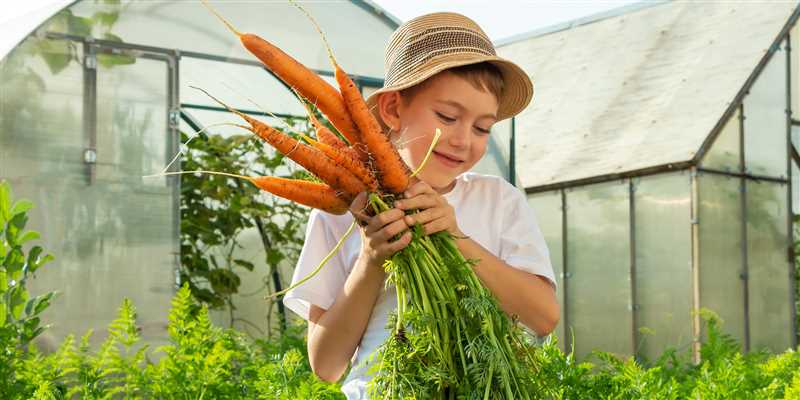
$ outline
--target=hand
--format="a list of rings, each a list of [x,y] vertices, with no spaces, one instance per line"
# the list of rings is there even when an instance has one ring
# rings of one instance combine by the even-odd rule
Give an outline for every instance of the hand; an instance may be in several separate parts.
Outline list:
[[[446,231],[456,237],[460,238],[465,236],[458,226],[455,215],[455,210],[442,195],[436,192],[431,186],[424,182],[420,181],[415,183],[406,190],[405,194],[406,198],[395,202],[395,207],[401,210],[408,210],[417,209],[421,211],[405,216],[405,221],[408,226],[412,226],[418,223],[423,227],[425,233],[429,235],[441,231]]]
[[[374,216],[368,215],[366,211],[369,206],[366,193],[362,192],[355,198],[349,210],[361,227],[362,245],[360,257],[364,257],[369,265],[376,266],[382,268],[384,261],[405,247],[410,243],[412,236],[409,226],[404,219],[405,212],[397,208],[390,209]],[[399,233],[403,233],[400,238],[393,240]]]

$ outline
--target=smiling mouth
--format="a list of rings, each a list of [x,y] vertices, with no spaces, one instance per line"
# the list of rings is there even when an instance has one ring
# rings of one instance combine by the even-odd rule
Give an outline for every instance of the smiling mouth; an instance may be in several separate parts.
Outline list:
[[[433,154],[437,156],[438,159],[448,165],[457,166],[457,165],[461,165],[464,161],[464,160],[459,159],[434,151]]]

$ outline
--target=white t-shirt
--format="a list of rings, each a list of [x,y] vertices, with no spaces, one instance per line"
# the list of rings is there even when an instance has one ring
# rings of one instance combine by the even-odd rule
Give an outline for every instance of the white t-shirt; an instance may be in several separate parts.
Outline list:
[[[522,192],[501,178],[473,173],[465,173],[456,178],[456,186],[444,196],[454,208],[459,227],[468,236],[508,264],[521,270],[546,277],[555,288],[555,280],[547,248],[534,213]],[[330,259],[319,274],[301,286],[289,292],[283,299],[285,306],[303,318],[308,320],[310,303],[327,310],[331,307],[354,265],[359,253],[361,244],[359,232],[353,232],[336,255]],[[397,307],[396,292],[393,286],[381,291],[352,363],[353,367],[343,383],[342,389],[348,399],[367,399],[368,367],[365,363],[370,354],[385,341],[389,333],[385,328],[389,313]],[[308,221],[305,243],[300,255],[293,277],[293,283],[310,273],[338,242],[353,220],[352,214],[335,215],[313,210]]]

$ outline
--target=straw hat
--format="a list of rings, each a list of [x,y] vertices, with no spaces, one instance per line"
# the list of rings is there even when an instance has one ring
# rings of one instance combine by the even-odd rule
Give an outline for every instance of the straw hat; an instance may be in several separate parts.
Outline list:
[[[498,120],[509,118],[523,110],[531,101],[533,93],[533,85],[527,74],[518,66],[512,62],[497,56],[494,46],[482,29],[472,20],[460,14],[448,12],[440,12],[420,16],[404,23],[392,34],[385,56],[385,78],[384,87],[371,94],[366,101],[369,107],[375,111],[379,93],[401,90],[413,86],[446,69],[475,63],[488,62],[496,66],[502,74],[504,81],[504,92],[499,101]]]

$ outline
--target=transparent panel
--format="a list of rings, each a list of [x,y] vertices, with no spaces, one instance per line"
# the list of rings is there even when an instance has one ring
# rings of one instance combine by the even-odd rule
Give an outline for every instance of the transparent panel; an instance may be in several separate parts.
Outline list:
[[[279,114],[286,114],[300,116],[305,116],[305,111],[302,105],[283,83],[262,68],[253,66],[212,61],[182,56],[180,65],[181,95],[181,103],[187,103],[214,106],[221,106],[195,87],[201,88],[234,108]]]
[[[568,323],[575,335],[575,354],[580,360],[594,350],[602,350],[624,355],[633,355],[631,301],[629,187],[627,183],[613,182],[582,187],[567,192],[567,264],[566,291]]]
[[[800,126],[796,125],[792,125],[791,132],[791,141],[794,147],[795,151],[797,151],[800,155]],[[800,109],[797,116],[800,117]],[[800,77],[797,78],[800,79]]]
[[[636,355],[643,359],[653,361],[667,348],[684,350],[690,346],[692,339],[692,287],[690,178],[687,172],[644,177],[636,181],[635,199],[635,245],[636,263],[635,268],[637,344]]]
[[[2,165],[0,177],[23,179],[57,179],[63,176],[82,176],[84,169],[82,154],[84,146],[82,97],[83,91],[83,78],[81,65],[73,61],[82,57],[81,48],[67,41],[28,38],[2,61],[0,73],[0,148],[2,154]]]
[[[562,201],[560,191],[533,194],[528,196],[528,202],[534,211],[536,215],[541,230],[548,247],[550,258],[556,278],[558,301],[562,308],[562,314],[558,325],[553,333],[559,339],[559,344],[564,350],[566,341],[569,338],[565,335],[563,310],[564,300],[563,267],[563,240]]]
[[[787,250],[790,246],[788,232],[787,193],[788,185],[763,181],[759,182],[747,180],[747,204],[747,247],[748,253],[750,344],[750,350],[768,349],[775,353],[782,352],[791,347],[793,334],[792,316],[793,298],[791,279],[791,265],[787,259]]]
[[[29,40],[3,61],[0,84],[4,90],[0,93],[0,148],[6,150],[0,160],[0,179],[9,179],[16,198],[28,198],[36,204],[30,215],[29,228],[42,232],[41,244],[57,258],[38,272],[30,287],[35,294],[55,290],[61,293],[41,318],[53,325],[38,340],[45,350],[54,349],[67,334],[83,335],[88,329],[95,329],[92,341],[95,345],[107,336],[106,328],[115,317],[124,298],[131,298],[138,310],[137,323],[146,342],[156,344],[166,343],[167,310],[174,291],[177,237],[173,189],[165,180],[145,181],[140,175],[151,173],[164,163],[167,137],[166,124],[166,63],[139,59],[128,65],[98,66],[98,112],[96,181],[90,185],[91,169],[83,161],[83,151],[89,144],[89,129],[84,129],[84,87],[80,48],[60,42]]]
[[[83,0],[70,7],[72,14],[86,18],[80,29],[75,29],[75,24],[64,24],[63,19],[55,19],[48,30],[78,34],[92,33],[98,39],[110,34],[126,42],[238,58],[255,59],[225,26],[199,2],[161,0],[139,1],[123,1],[118,5],[90,0]],[[303,6],[311,12],[324,31],[338,61],[348,73],[379,78],[383,75],[383,50],[393,29],[384,19],[352,2],[304,2]],[[216,1],[212,5],[240,31],[255,33],[272,42],[310,68],[331,70],[330,62],[320,37],[306,16],[288,2]],[[98,11],[114,17],[105,19],[92,18]],[[201,82],[212,81],[216,78],[210,71]]]
[[[744,344],[744,284],[742,278],[742,215],[740,191],[740,178],[711,174],[701,174],[698,178],[699,194],[698,214],[699,232],[699,274],[700,306],[711,310],[719,315],[724,321],[722,328],[724,332],[731,334],[740,344]]]
[[[760,74],[743,102],[744,122],[744,135],[745,169],[752,174],[779,177],[788,177],[787,165],[786,136],[787,121],[785,111],[787,106],[786,101],[786,50],[780,50],[775,53]]]
[[[510,120],[500,121],[493,126],[491,132],[484,156],[472,169],[472,171],[487,174],[503,177],[509,179],[509,165],[510,133],[511,125]]]
[[[709,168],[733,172],[741,171],[740,148],[740,109],[738,109],[726,122],[722,130],[711,146],[709,150],[705,155],[702,161],[702,165]]]

